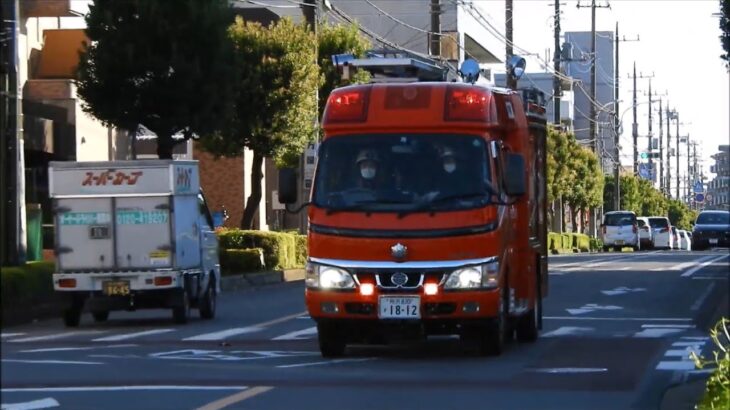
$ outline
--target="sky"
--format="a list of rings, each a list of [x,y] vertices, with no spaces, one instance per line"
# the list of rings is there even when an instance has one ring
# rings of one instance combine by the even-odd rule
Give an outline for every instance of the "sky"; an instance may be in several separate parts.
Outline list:
[[[712,14],[720,12],[719,0],[596,0],[597,5],[610,4],[610,8],[596,9],[596,31],[613,31],[618,20],[620,38],[634,39],[638,36],[639,42],[622,42],[619,47],[621,112],[631,107],[632,80],[628,78],[635,60],[638,72],[648,75],[654,74],[651,91],[665,95],[662,99],[679,112],[681,135],[690,135],[690,139],[699,143],[706,175],[709,175],[710,156],[717,152],[719,144],[730,144],[730,77],[721,56],[722,50],[720,39],[719,18]],[[548,48],[552,50],[554,45],[553,30],[554,2],[550,0],[514,0],[513,24],[515,45],[543,56]],[[578,0],[561,0],[561,31],[591,31],[591,8],[577,8]],[[621,138],[623,165],[630,165],[633,159],[631,133],[631,110],[623,117],[624,131]],[[639,135],[646,135],[648,126],[648,103],[638,106]],[[637,98],[641,103],[648,88],[648,80],[637,80]],[[542,71],[538,62],[528,58],[528,71]],[[505,3],[503,0],[476,0],[488,10],[491,2]],[[493,15],[494,21],[504,24],[504,16]],[[639,139],[639,147],[646,147],[646,140]],[[590,6],[590,0],[582,0],[581,6]],[[654,135],[658,135],[658,122],[654,123]],[[672,121],[672,136],[677,129]],[[683,156],[685,148],[683,143],[680,149]]]

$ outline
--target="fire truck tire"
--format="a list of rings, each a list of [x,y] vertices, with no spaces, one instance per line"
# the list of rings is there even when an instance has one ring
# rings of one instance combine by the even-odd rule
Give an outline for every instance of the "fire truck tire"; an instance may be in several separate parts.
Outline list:
[[[477,353],[481,356],[500,356],[504,350],[507,339],[511,334],[512,329],[508,320],[509,299],[508,298],[508,286],[504,286],[501,299],[502,307],[499,312],[499,316],[490,323],[473,330],[465,336],[467,340],[471,339],[476,343]]]
[[[107,321],[109,317],[109,313],[111,313],[107,310],[104,310],[100,311],[93,311],[92,314],[93,317],[95,322],[99,322],[98,323]]]
[[[346,340],[340,331],[336,327],[322,324],[318,324],[317,326],[319,346],[322,357],[329,358],[340,357],[344,355],[346,347]]]
[[[519,342],[533,342],[537,340],[539,333],[539,325],[542,314],[541,300],[540,296],[539,281],[536,287],[536,298],[534,307],[525,314],[517,319],[516,330],[516,337]]]

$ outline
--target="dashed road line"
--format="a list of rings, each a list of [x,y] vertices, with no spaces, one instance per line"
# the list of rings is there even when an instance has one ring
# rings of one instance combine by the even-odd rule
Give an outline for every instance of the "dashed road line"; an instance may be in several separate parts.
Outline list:
[[[75,331],[53,334],[38,336],[29,337],[17,339],[9,340],[10,343],[19,343],[30,342],[47,341],[54,340],[76,336],[100,334],[105,333],[105,331],[89,330],[91,331]]]
[[[314,366],[331,364],[351,362],[360,362],[373,360],[373,358],[360,358],[358,359],[340,359],[314,362],[283,365],[275,366],[278,368],[293,368]]]
[[[709,256],[695,261],[695,263],[699,263],[701,261],[705,261],[697,266],[685,272],[680,275],[682,277],[689,277],[698,271],[707,266],[719,260],[726,258],[729,255],[722,255],[718,257]]]
[[[13,359],[1,359],[2,362],[13,363],[38,364],[51,364],[74,365],[101,365],[105,363],[100,362],[82,361],[60,360],[35,360]]]
[[[257,386],[251,388],[224,398],[215,401],[198,408],[197,410],[219,410],[229,406],[243,401],[273,389],[273,387],[267,386]]]
[[[699,310],[699,309],[712,292],[716,285],[716,283],[715,282],[711,282],[706,289],[698,298],[695,302],[690,308],[690,310],[695,311]]]

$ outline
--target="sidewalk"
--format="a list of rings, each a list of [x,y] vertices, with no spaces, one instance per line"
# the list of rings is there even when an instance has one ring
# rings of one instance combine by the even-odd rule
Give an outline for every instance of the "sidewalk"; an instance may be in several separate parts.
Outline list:
[[[305,269],[288,269],[290,270],[249,273],[245,274],[223,276],[221,279],[221,291],[232,291],[274,284],[278,283],[304,280],[305,276]]]

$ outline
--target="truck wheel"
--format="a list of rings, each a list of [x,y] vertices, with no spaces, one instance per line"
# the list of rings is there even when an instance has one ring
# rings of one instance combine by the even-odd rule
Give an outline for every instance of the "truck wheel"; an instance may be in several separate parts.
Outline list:
[[[317,325],[319,346],[322,357],[329,358],[339,357],[343,356],[346,348],[346,342],[344,337],[340,331],[336,327],[319,324]]]
[[[214,277],[211,275],[207,289],[205,293],[201,298],[199,305],[199,311],[201,318],[206,319],[212,319],[215,317],[216,309],[216,301],[217,299],[216,294]]]
[[[536,298],[534,307],[524,315],[518,318],[516,329],[516,337],[519,342],[533,342],[537,340],[539,333],[539,328],[542,316],[542,302],[540,284],[540,279],[538,274],[536,285]]]
[[[500,311],[497,317],[490,323],[471,330],[466,336],[467,340],[472,338],[476,345],[478,354],[484,356],[499,356],[504,350],[507,338],[509,332],[511,335],[511,329],[508,320],[509,301],[508,296],[508,287],[505,283],[502,293]]]
[[[179,305],[173,308],[173,318],[174,322],[179,324],[183,324],[187,323],[190,317],[190,312],[191,310],[189,296],[187,290],[183,289],[179,294],[180,302],[179,300]]]
[[[95,322],[104,322],[108,320],[109,315],[110,311],[93,311],[92,313],[93,319],[94,317]]]
[[[79,325],[84,304],[84,299],[77,297],[72,297],[70,304],[63,312],[63,320],[66,327],[76,327]]]

